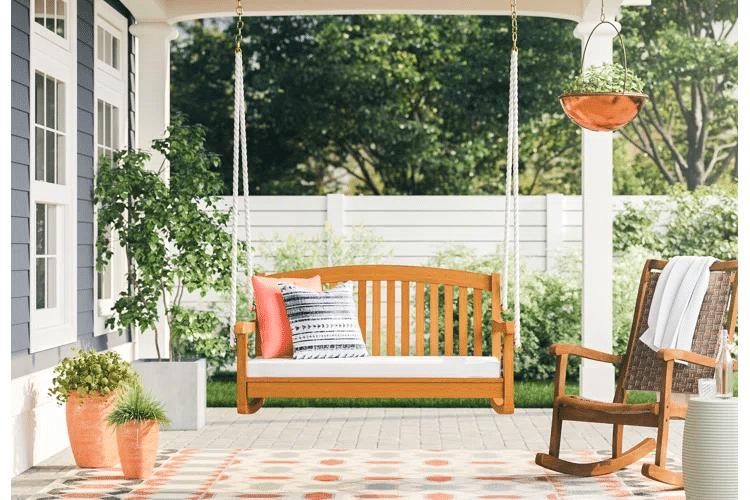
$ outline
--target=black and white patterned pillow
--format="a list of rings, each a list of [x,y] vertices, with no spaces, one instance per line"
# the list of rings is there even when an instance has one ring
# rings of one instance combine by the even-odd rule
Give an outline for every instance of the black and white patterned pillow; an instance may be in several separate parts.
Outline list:
[[[294,359],[311,359],[364,357],[369,355],[363,341],[357,318],[357,312],[353,298],[353,282],[343,283],[329,290],[320,292],[281,282],[279,285],[284,301],[291,328]]]

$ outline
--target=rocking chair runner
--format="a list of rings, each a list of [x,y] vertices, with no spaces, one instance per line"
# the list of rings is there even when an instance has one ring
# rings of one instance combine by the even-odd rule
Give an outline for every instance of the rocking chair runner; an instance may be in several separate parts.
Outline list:
[[[581,476],[596,476],[610,473],[632,464],[656,448],[655,464],[643,464],[642,474],[652,479],[682,487],[682,474],[664,469],[670,419],[686,419],[686,405],[672,401],[672,393],[697,394],[697,379],[713,377],[714,360],[719,346],[721,328],[727,328],[731,342],[734,335],[737,313],[738,264],[736,260],[713,263],[709,286],[702,304],[690,352],[677,349],[661,349],[657,354],[638,339],[647,329],[648,315],[660,271],[664,269],[667,261],[649,260],[645,264],[639,288],[631,333],[626,353],[622,356],[605,353],[575,345],[557,344],[550,346],[550,352],[557,357],[552,423],[549,454],[538,453],[535,460],[538,465],[559,472]],[[613,403],[599,402],[564,393],[568,355],[576,355],[593,360],[612,363],[621,367]],[[574,463],[559,458],[562,424],[566,420],[613,424],[612,458],[594,463]],[[657,439],[647,438],[626,452],[622,451],[623,430],[625,425],[657,427]],[[660,394],[658,403],[626,404],[628,390],[654,391]],[[675,360],[688,361],[687,365],[675,364]]]

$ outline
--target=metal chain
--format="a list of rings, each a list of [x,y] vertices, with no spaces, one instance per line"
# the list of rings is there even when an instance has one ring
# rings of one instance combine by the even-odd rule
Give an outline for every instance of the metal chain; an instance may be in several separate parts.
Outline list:
[[[235,52],[240,52],[241,50],[242,30],[244,26],[244,23],[242,19],[243,13],[242,5],[241,4],[241,0],[238,0],[237,3],[236,13],[238,17],[237,24],[237,33],[235,37]]]
[[[515,0],[510,0],[511,9],[512,27],[512,31],[513,51],[517,51],[517,46],[516,44],[517,40],[518,28],[517,21],[516,4]]]
[[[604,22],[605,18],[604,9],[604,0],[602,0],[601,4],[601,8],[600,21],[603,22]]]

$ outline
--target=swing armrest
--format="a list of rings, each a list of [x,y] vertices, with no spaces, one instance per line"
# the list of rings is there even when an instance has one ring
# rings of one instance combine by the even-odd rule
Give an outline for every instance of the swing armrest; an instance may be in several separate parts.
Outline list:
[[[686,362],[712,368],[715,366],[715,359],[710,357],[688,351],[677,349],[669,349],[665,348],[658,351],[658,356],[665,361],[676,360],[686,361]],[[737,370],[737,360],[733,360],[733,369]]]
[[[606,353],[577,345],[571,344],[554,344],[550,346],[549,353],[554,356],[559,356],[564,354],[569,355],[576,355],[580,357],[603,362],[607,362],[619,365],[622,360],[622,356]]]

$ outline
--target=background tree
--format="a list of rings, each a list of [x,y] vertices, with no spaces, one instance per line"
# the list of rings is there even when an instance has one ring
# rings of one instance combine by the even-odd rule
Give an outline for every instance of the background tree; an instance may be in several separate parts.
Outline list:
[[[737,44],[727,40],[737,21],[737,0],[654,0],[648,8],[623,8],[621,22],[628,41],[628,62],[645,82],[649,100],[637,119],[619,133],[653,162],[670,185],[681,183],[692,191],[698,186],[715,184],[727,171],[735,183],[737,178],[737,99],[738,59]]]
[[[262,194],[308,194],[332,192],[357,192],[377,194],[470,194],[503,192],[510,36],[507,17],[373,15],[365,16],[272,17],[247,19],[243,52],[246,56],[246,91],[251,185]],[[556,101],[560,83],[572,73],[580,49],[570,21],[525,17],[519,75],[522,145],[522,190],[533,194],[564,178],[564,187],[579,192],[580,176],[563,171],[579,167],[579,131],[563,117]],[[209,147],[221,154],[225,179],[229,179],[231,152],[231,89],[233,25],[224,23],[196,23],[183,27],[187,36],[173,46],[172,107],[207,126]],[[527,144],[526,134],[535,140]]]

